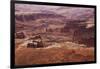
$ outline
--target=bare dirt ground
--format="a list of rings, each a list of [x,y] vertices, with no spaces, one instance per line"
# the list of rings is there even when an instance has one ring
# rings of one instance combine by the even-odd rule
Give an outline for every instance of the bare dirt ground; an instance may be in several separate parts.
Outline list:
[[[82,44],[78,44],[70,42],[63,42],[61,43],[55,43],[52,45],[47,47],[41,48],[28,48],[24,46],[20,46],[16,48],[15,53],[15,64],[18,65],[25,65],[40,64],[45,64],[60,63],[75,62],[83,62],[90,61],[94,61],[94,49],[93,47],[89,47],[89,48]],[[21,45],[23,44],[18,44]]]
[[[47,64],[59,63],[78,62],[82,62],[93,61],[95,60],[94,55],[95,57],[94,49],[95,51],[94,43],[93,43],[95,39],[94,35],[95,21],[94,19],[95,17],[93,8],[69,7],[63,7],[53,6],[53,8],[48,6],[46,6],[26,5],[16,4],[15,7],[16,12],[15,13],[15,34],[17,34],[17,38],[15,38],[15,65],[22,65]],[[41,45],[43,44],[42,48],[34,48],[28,48],[27,45],[29,42],[33,47],[30,40],[28,39],[32,37],[30,36],[38,36],[36,35],[40,35],[43,42]],[[39,47],[39,45],[37,46]],[[21,37],[22,36],[24,37]]]

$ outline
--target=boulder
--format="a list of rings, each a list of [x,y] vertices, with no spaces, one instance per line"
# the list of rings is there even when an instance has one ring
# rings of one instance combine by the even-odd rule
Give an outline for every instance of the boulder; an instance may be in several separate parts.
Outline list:
[[[21,39],[25,38],[25,36],[24,32],[17,32],[16,34],[16,38]]]

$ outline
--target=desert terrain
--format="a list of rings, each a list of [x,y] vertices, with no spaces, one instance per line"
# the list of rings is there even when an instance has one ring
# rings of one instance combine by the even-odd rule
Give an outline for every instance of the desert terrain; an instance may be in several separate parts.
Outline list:
[[[15,38],[16,36],[15,43],[15,64],[18,65],[26,65],[45,64],[59,63],[78,62],[84,62],[93,61],[96,59],[94,58],[95,52],[95,41],[94,43],[95,37],[95,30],[94,25],[95,27],[94,18],[94,9],[92,8],[86,8],[74,7],[70,7],[48,6],[36,5],[20,4],[16,4],[15,7],[15,29]]]

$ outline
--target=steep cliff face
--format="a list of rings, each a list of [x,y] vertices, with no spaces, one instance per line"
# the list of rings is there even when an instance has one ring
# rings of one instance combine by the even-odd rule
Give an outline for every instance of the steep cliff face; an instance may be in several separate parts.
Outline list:
[[[15,4],[15,43],[15,65],[23,65],[42,64],[46,64],[59,63],[63,63],[68,62],[66,63],[73,62],[85,62],[94,61],[95,59],[95,52],[94,54],[95,48],[95,41],[94,43],[95,37],[95,23],[94,16],[95,18],[94,10],[93,8],[77,7],[65,6],[67,7],[61,6],[53,6],[45,5],[27,4]],[[42,57],[44,58],[41,58]]]
[[[89,22],[91,23],[87,23],[87,21],[82,21],[84,22],[78,21],[74,22],[76,21],[71,21],[70,23],[66,24],[62,30],[62,32],[69,33],[72,35],[72,41],[80,44],[85,44],[89,47],[94,46],[94,44],[95,36],[94,38],[95,34],[94,35],[95,31],[94,25],[92,21]]]
[[[16,15],[16,20],[20,21],[25,22],[31,21],[39,19],[51,19],[49,18],[54,19],[59,19],[57,20],[62,19],[63,19],[64,21],[65,17],[61,15],[53,14],[47,13],[49,14],[39,13],[28,13],[24,14],[26,13],[22,13],[20,14],[16,14],[15,17]]]
[[[78,20],[81,19],[79,20],[84,20],[90,17],[93,17],[94,15],[94,9],[92,8],[87,8],[81,7],[83,8],[79,7],[69,7],[65,6],[67,7],[61,6],[55,6],[41,5],[36,5],[22,4],[16,4],[15,6],[16,14],[19,13],[23,14],[24,13],[25,14],[26,13],[30,14],[28,13],[41,13],[47,15],[45,14],[50,14],[57,15],[55,14],[65,16],[66,19]]]
[[[51,26],[61,25],[62,24],[63,26],[66,21],[65,17],[61,15],[56,14],[52,14],[48,13],[49,14],[39,13],[20,13],[15,15],[16,27],[16,31],[26,30],[30,30],[35,32],[37,30],[42,30],[42,32],[44,28],[48,27],[49,29],[49,26],[52,30],[53,28],[54,27],[51,28]]]
[[[87,8],[67,7],[51,6],[31,5],[26,5],[16,4],[15,10],[16,10],[15,14],[16,28],[16,32],[23,31],[27,33],[27,34],[30,33],[50,33],[53,35],[51,36],[56,35],[57,38],[58,36],[59,35],[64,37],[63,35],[68,35],[65,37],[68,37],[72,38],[72,42],[74,40],[75,42],[82,43],[90,44],[92,42],[92,44],[95,37],[92,37],[94,32],[95,31],[91,28],[94,28],[94,9],[92,8]],[[85,43],[88,42],[89,41],[90,43]],[[84,42],[85,40],[86,42]]]

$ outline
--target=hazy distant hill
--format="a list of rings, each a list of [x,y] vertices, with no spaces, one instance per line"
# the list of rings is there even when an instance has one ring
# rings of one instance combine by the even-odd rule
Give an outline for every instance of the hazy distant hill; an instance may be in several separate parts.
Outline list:
[[[24,4],[20,5],[22,4],[16,4],[15,7],[16,13],[23,13],[21,12],[25,13],[23,12],[28,13],[42,13],[49,14],[47,13],[52,14],[59,14],[64,16],[68,19],[73,19],[78,18],[82,19],[83,17],[83,19],[87,17],[93,17],[94,13],[93,15],[94,11],[94,9],[90,8],[84,8],[70,7],[66,7],[52,6],[38,5],[30,5],[26,4],[28,5]]]

